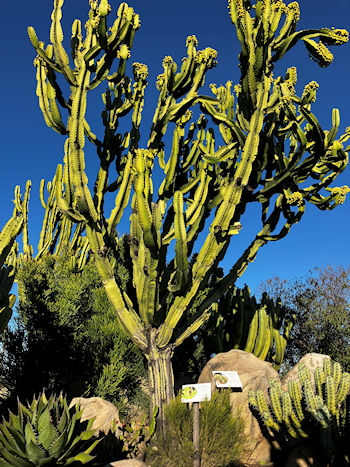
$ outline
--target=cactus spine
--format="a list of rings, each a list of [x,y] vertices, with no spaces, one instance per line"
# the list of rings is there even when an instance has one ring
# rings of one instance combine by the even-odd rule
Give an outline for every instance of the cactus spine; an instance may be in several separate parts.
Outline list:
[[[317,85],[310,83],[300,98],[295,94],[296,70],[290,67],[285,78],[272,78],[274,64],[299,40],[304,41],[310,54],[324,67],[331,59],[325,45],[339,45],[349,40],[347,31],[332,29],[295,31],[300,12],[295,1],[287,7],[283,2],[258,1],[254,15],[249,2],[230,0],[229,9],[242,49],[240,56],[241,76],[239,85],[211,86],[213,96],[202,96],[199,92],[208,71],[216,65],[216,51],[210,48],[197,50],[198,42],[194,36],[187,37],[186,55],[180,68],[169,55],[163,61],[163,71],[156,80],[159,95],[146,148],[139,148],[139,132],[148,74],[147,66],[138,62],[132,65],[133,80],[125,73],[135,33],[140,25],[139,16],[125,3],[120,4],[115,22],[108,28],[108,18],[111,8],[106,0],[90,2],[90,10],[84,39],[79,19],[74,22],[72,30],[72,65],[63,46],[63,34],[60,21],[63,0],[54,0],[50,42],[46,47],[38,39],[33,28],[27,29],[36,53],[39,104],[47,124],[66,137],[62,180],[55,192],[57,206],[62,214],[85,229],[89,245],[108,296],[124,329],[145,354],[149,362],[152,404],[161,405],[173,395],[171,361],[172,352],[207,319],[221,295],[231,288],[264,244],[284,237],[293,225],[302,219],[307,201],[322,209],[331,209],[344,200],[348,187],[333,188],[327,197],[323,192],[347,165],[347,155],[343,145],[350,136],[349,132],[337,139],[338,115],[335,110],[331,132],[325,134],[311,110]],[[262,226],[251,243],[237,259],[228,274],[208,287],[208,278],[224,256],[233,236],[239,234],[241,216],[250,202],[260,202],[262,209]],[[130,218],[130,254],[134,283],[126,291],[117,283],[106,249],[116,253],[116,228],[129,203],[132,210]],[[102,83],[108,87],[102,96],[105,108],[101,115],[105,133],[100,140],[92,131],[86,117],[87,95]],[[85,146],[88,141],[95,146],[100,162],[93,195],[89,189],[85,166]],[[156,157],[163,172],[163,179],[156,193],[152,184],[153,168]],[[106,194],[116,191],[115,206],[108,217],[104,211]],[[276,343],[276,364],[282,360],[284,343],[270,332]],[[201,247],[196,241],[212,212],[208,233]],[[263,354],[269,351],[261,332],[256,342],[256,351]],[[172,130],[172,146],[169,156],[164,150],[163,136]],[[130,129],[123,134],[117,132],[120,118],[129,117]],[[195,122],[189,109],[198,105],[204,114]],[[170,261],[167,253],[174,239],[176,256]],[[196,311],[187,323],[184,317],[196,301]],[[65,78],[67,86],[62,90],[56,78],[59,73]],[[58,108],[68,114],[65,123]],[[260,323],[268,321],[261,310]],[[218,142],[219,136],[225,142],[222,147]],[[314,181],[307,187],[309,175]],[[278,228],[283,217],[284,225]]]

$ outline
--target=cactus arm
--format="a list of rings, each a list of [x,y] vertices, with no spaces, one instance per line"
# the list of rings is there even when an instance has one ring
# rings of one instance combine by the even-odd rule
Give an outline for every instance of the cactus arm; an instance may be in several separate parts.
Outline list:
[[[248,336],[245,348],[245,352],[253,352],[255,341],[258,333],[259,319],[259,310],[256,310],[256,311],[250,325],[249,330]]]
[[[186,329],[182,329],[177,333],[176,334],[174,340],[174,347],[176,347],[182,344],[184,340],[195,333],[209,318],[211,314],[210,310],[209,309],[202,313],[195,319],[194,319],[192,323],[187,326],[186,325]]]
[[[54,61],[49,58],[46,52],[43,48],[43,43],[39,41],[36,35],[35,31],[33,27],[28,27],[28,34],[29,38],[39,57],[50,67],[54,70],[60,73],[62,73],[61,69]]]
[[[127,333],[136,345],[138,345],[141,350],[145,350],[147,347],[147,341],[144,327],[137,313],[132,308],[127,308],[121,291],[115,280],[113,270],[108,259],[103,253],[104,242],[102,235],[87,225],[86,230],[88,241],[96,262],[96,266],[102,281],[108,297],[116,312],[118,319],[126,333]],[[130,298],[127,303],[131,303]]]
[[[88,180],[85,171],[84,147],[85,145],[84,124],[86,108],[87,89],[90,77],[90,73],[86,68],[85,62],[83,61],[77,81],[77,86],[72,98],[71,114],[69,118],[68,164],[71,171],[71,182],[75,189],[75,194],[78,211],[85,217],[97,221],[98,215],[89,190],[87,184]],[[91,44],[92,38],[92,29],[89,25],[88,32],[86,41]]]
[[[266,306],[264,306],[258,310],[258,331],[255,337],[254,347],[252,352],[259,358],[263,349],[266,344],[267,339],[268,323],[268,317],[266,311]],[[268,349],[270,346],[268,342]]]
[[[31,186],[31,181],[28,180],[26,184],[26,188],[24,197],[22,205],[23,225],[22,241],[23,243],[23,253],[25,257],[29,259],[33,257],[33,248],[31,244],[29,243],[28,224],[29,197]]]
[[[52,22],[50,33],[50,40],[54,47],[55,58],[69,84],[74,86],[78,85],[76,79],[69,65],[69,59],[67,54],[62,44],[63,40],[63,33],[61,24],[62,12],[61,10],[64,2],[64,0],[54,0],[54,8],[51,16]]]
[[[176,74],[174,78],[174,82],[173,91],[175,95],[178,94],[182,95],[186,90],[191,83],[191,79],[195,65],[196,50],[195,47],[199,44],[195,36],[189,36],[186,41],[187,51],[187,58],[184,59],[181,69],[180,73]]]
[[[147,165],[148,158],[153,156],[149,150],[136,150],[135,169],[137,173],[136,181],[134,182],[134,186],[137,203],[137,209],[143,233],[144,243],[149,249],[153,249],[156,247],[152,226],[153,222],[149,199],[150,194],[149,189],[149,180],[150,174],[148,169],[145,165],[145,161]]]
[[[44,189],[45,183],[42,179],[41,186],[41,198],[45,211],[43,222],[40,234],[38,245],[38,254],[36,258],[39,258],[44,251],[48,245],[51,238],[54,227],[56,224],[56,217],[58,213],[54,202],[57,179],[57,169],[56,174],[54,178],[52,183],[48,184],[47,189],[49,193],[49,197],[45,203],[44,196]]]
[[[170,291],[175,292],[183,289],[188,284],[189,278],[189,269],[187,247],[186,231],[183,210],[183,197],[181,191],[175,191],[173,205],[175,214],[174,225],[176,241],[175,250],[175,273],[169,285]]]
[[[336,390],[334,382],[333,377],[329,376],[327,376],[326,381],[326,402],[329,412],[333,415],[337,414],[336,413]]]
[[[47,83],[46,67],[38,57],[34,62],[37,69],[36,77],[37,81],[36,95],[38,96],[39,101],[39,105],[45,120],[45,124],[60,134],[65,134],[66,130],[60,119],[59,111],[55,101],[55,90],[48,81]],[[52,108],[55,109],[54,116],[51,111],[50,106],[50,102]]]
[[[125,207],[128,205],[134,176],[132,169],[133,165],[132,156],[129,152],[126,165],[123,174],[122,182],[115,200],[115,206],[110,215],[108,222],[107,230],[109,235],[112,235],[115,231],[116,227],[119,223],[124,211]]]
[[[266,331],[264,344],[262,349],[259,355],[258,354],[258,358],[264,361],[265,361],[270,350],[272,338],[271,334],[271,330],[268,328],[267,327]]]
[[[165,174],[165,177],[163,182],[159,189],[159,196],[162,197],[163,193],[165,193],[169,190],[169,186],[172,181],[173,183],[175,173],[178,163],[179,152],[180,146],[180,139],[184,131],[177,125],[174,131],[173,136],[172,147],[171,154],[164,170]]]

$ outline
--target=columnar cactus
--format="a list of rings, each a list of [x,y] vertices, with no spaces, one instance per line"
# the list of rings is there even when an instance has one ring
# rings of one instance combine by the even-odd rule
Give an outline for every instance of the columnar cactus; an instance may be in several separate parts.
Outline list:
[[[284,351],[288,341],[290,332],[295,322],[295,315],[289,314],[287,309],[279,302],[275,302],[264,293],[259,304],[248,288],[246,285],[243,289],[235,289],[226,293],[220,298],[216,312],[210,319],[208,326],[208,332],[210,332],[210,342],[212,346],[208,353],[215,353],[227,351],[231,349],[239,349],[252,353],[261,359],[273,363],[274,368],[278,370],[283,362]]]
[[[24,227],[23,237],[26,237],[27,231],[27,224],[28,202],[31,182],[27,182],[25,195],[22,202],[19,186],[15,188],[15,198],[14,202],[15,206],[12,216],[0,232],[0,333],[5,329],[12,315],[12,308],[16,300],[16,296],[10,293],[15,277],[16,266],[17,262],[17,248],[16,238],[21,233]]]
[[[300,439],[307,438],[311,440],[320,440],[323,453],[322,458],[326,463],[330,462],[335,465],[348,465],[350,451],[348,440],[350,432],[350,374],[342,371],[340,364],[325,358],[323,367],[315,370],[312,380],[308,369],[303,365],[299,365],[299,381],[293,380],[288,382],[288,391],[284,391],[278,382],[271,380],[269,392],[270,400],[267,402],[261,389],[256,391],[251,390],[248,395],[249,404],[253,412],[265,425],[272,437],[278,439],[281,443],[286,442],[291,438]],[[342,463],[347,459],[346,464]]]
[[[173,351],[207,319],[214,304],[224,292],[231,288],[264,244],[284,237],[303,216],[308,201],[321,209],[332,209],[344,200],[348,187],[328,188],[346,166],[348,157],[344,143],[350,138],[350,130],[338,137],[339,111],[334,109],[331,131],[323,130],[311,110],[318,84],[313,81],[306,86],[302,96],[297,96],[295,90],[297,75],[295,67],[288,68],[285,77],[273,77],[274,63],[284,56],[298,41],[303,41],[312,57],[322,66],[327,66],[333,57],[325,45],[340,45],[348,41],[348,31],[328,28],[296,31],[300,8],[296,2],[286,5],[280,0],[258,0],[253,10],[250,0],[229,0],[229,11],[241,45],[240,61],[241,77],[238,85],[211,86],[213,97],[198,94],[207,73],[216,64],[217,52],[210,48],[197,50],[197,38],[189,36],[186,43],[187,52],[180,68],[169,55],[163,61],[164,72],[156,79],[159,95],[146,147],[139,148],[141,119],[148,73],[146,65],[137,62],[132,65],[133,80],[126,73],[135,34],[140,25],[139,16],[125,3],[120,4],[115,21],[108,28],[107,21],[111,9],[107,0],[90,1],[90,10],[84,38],[80,21],[76,19],[72,28],[72,64],[64,48],[61,21],[62,0],[54,0],[49,45],[39,41],[33,28],[28,29],[30,39],[36,51],[37,95],[47,125],[65,137],[62,183],[56,184],[55,196],[58,208],[70,220],[84,227],[91,251],[108,296],[124,329],[148,358],[151,402],[160,407],[173,396],[173,380],[171,362]],[[208,284],[210,273],[224,257],[232,237],[241,233],[240,218],[251,202],[261,203],[261,226],[253,240],[235,260],[230,271],[215,284]],[[125,290],[115,277],[110,258],[116,255],[116,229],[127,207],[131,204],[129,258],[132,266],[132,286]],[[100,139],[91,128],[86,118],[87,94],[103,83],[107,88],[102,97],[105,107],[102,116],[104,134]],[[93,193],[89,190],[84,152],[87,141],[95,146],[100,162]],[[157,158],[164,177],[157,192],[152,182],[154,163]],[[106,215],[104,200],[109,192],[116,192],[114,208]],[[131,129],[123,134],[117,131],[120,120],[128,115]],[[198,104],[204,114],[194,122],[190,108]],[[163,136],[172,130],[172,146],[169,154],[165,147]],[[208,234],[199,248],[197,238],[205,227]],[[187,312],[195,302],[197,311],[186,321]],[[56,77],[61,74],[68,85],[62,89]],[[175,243],[173,260],[168,256]]]

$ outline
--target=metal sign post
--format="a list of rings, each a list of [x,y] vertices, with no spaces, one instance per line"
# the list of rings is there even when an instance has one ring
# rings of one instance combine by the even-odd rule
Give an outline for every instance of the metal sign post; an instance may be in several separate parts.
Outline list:
[[[200,421],[199,402],[211,399],[211,383],[199,383],[201,384],[184,385],[182,386],[181,397],[181,402],[186,403],[193,403],[193,412],[193,467],[200,467],[201,460],[200,457]]]
[[[193,467],[200,467],[201,460],[200,457],[200,423],[199,406],[199,402],[194,402],[193,405]]]

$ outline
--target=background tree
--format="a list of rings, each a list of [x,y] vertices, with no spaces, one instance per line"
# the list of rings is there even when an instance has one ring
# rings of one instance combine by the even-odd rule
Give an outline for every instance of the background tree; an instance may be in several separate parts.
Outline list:
[[[311,109],[318,85],[314,82],[307,84],[301,97],[295,95],[296,69],[289,68],[285,77],[273,77],[274,66],[299,40],[303,41],[312,57],[322,66],[328,66],[334,57],[325,45],[339,45],[348,41],[348,31],[335,29],[295,31],[300,14],[297,2],[286,5],[281,1],[258,0],[254,10],[249,0],[229,0],[229,9],[242,49],[239,58],[241,74],[239,85],[211,86],[213,97],[198,95],[207,71],[214,66],[217,52],[209,48],[197,51],[197,39],[191,35],[187,40],[187,54],[179,71],[171,56],[163,60],[164,73],[158,76],[159,97],[150,130],[149,140],[145,148],[139,148],[141,115],[148,72],[145,64],[133,63],[134,83],[125,73],[135,33],[140,25],[139,16],[125,3],[120,4],[115,22],[108,29],[107,20],[111,8],[107,0],[91,1],[84,39],[79,19],[73,23],[71,44],[74,68],[64,48],[61,21],[63,0],[54,0],[49,44],[45,47],[31,26],[28,30],[30,39],[37,53],[37,95],[47,125],[66,137],[64,169],[58,168],[55,196],[58,208],[70,219],[83,226],[101,279],[122,327],[148,359],[151,405],[158,405],[163,420],[163,404],[174,396],[171,360],[175,348],[198,329],[209,316],[212,306],[236,281],[256,255],[259,248],[267,243],[284,237],[303,216],[307,201],[322,209],[331,209],[344,200],[349,187],[328,187],[346,167],[348,158],[343,145],[350,135],[349,131],[336,139],[340,114],[335,108],[330,132],[323,131]],[[238,253],[230,272],[210,286],[207,281],[226,253],[232,236],[239,234],[241,216],[251,202],[260,202],[262,209],[261,222],[256,235],[244,252]],[[131,198],[129,262],[132,266],[132,289],[127,291],[115,276],[111,256],[118,263],[116,229]],[[102,119],[105,131],[101,139],[95,135],[86,119],[87,94],[102,83],[109,85],[103,96],[104,108]],[[89,190],[85,164],[86,139],[95,145],[100,164],[93,193]],[[189,107],[198,105],[216,128],[216,133],[202,115],[194,122]],[[116,190],[115,206],[109,214],[105,213],[105,196]],[[120,118],[131,114],[130,131],[119,133]],[[173,127],[171,152],[165,151],[164,135]],[[151,180],[156,157],[160,167],[157,186]],[[68,86],[61,87],[56,75],[62,75]],[[197,312],[186,316],[195,301]],[[59,106],[68,118],[62,118]],[[205,229],[206,237],[198,236]]]
[[[315,352],[329,355],[332,359],[339,362],[347,372],[350,368],[350,267],[329,265],[321,268],[316,268],[303,278],[298,278],[290,281],[286,281],[276,277],[269,280],[260,285],[259,289],[276,298],[279,297],[283,304],[296,314],[296,323],[290,334],[290,338],[285,353],[285,364],[292,366],[306,353]]]

